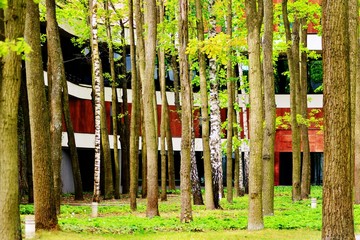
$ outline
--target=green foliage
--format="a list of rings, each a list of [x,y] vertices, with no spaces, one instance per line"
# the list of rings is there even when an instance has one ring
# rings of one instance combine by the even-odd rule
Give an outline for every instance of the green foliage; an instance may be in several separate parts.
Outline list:
[[[4,9],[7,8],[7,0],[0,0],[0,9]]]
[[[11,40],[7,39],[4,41],[0,41],[0,57],[2,57],[8,54],[10,51],[15,52],[16,52],[17,55],[21,55],[24,60],[26,55],[26,54],[30,53],[31,49],[31,47],[25,42],[24,38],[17,38],[17,40]]]
[[[305,119],[299,114],[296,115],[297,120],[296,118],[298,124],[305,125],[308,127],[312,126],[321,130],[323,130],[323,118],[318,116],[318,114],[322,113],[320,109],[310,109],[312,110],[308,113],[308,117],[309,118]],[[276,128],[288,129],[291,128],[291,119],[290,112],[285,112],[283,116],[277,116],[276,119]]]

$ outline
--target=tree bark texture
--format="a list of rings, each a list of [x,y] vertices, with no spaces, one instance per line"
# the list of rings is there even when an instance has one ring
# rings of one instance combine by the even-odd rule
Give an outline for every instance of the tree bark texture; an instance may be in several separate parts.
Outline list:
[[[147,30],[145,36],[145,62],[146,62],[144,74],[144,78],[142,77],[143,86],[142,90],[144,106],[144,114],[146,137],[147,159],[147,208],[146,213],[147,217],[151,218],[159,215],[158,204],[158,167],[157,128],[155,124],[154,99],[155,93],[154,78],[153,80],[154,71],[156,44],[156,38],[157,34],[156,27],[157,23],[156,18],[157,17],[156,4],[156,0],[147,0],[144,2],[145,6],[144,20],[147,24]]]
[[[250,143],[250,153],[249,176],[249,205],[248,226],[248,230],[258,230],[264,228],[262,209],[262,181],[263,165],[262,160],[263,132],[263,116],[262,77],[260,55],[260,29],[262,21],[262,15],[263,1],[248,0],[245,2],[246,14],[246,21],[248,32],[249,70],[250,103],[251,108],[250,119],[250,134],[251,138]]]
[[[264,86],[264,112],[265,120],[264,137],[262,158],[263,160],[263,178],[262,189],[263,211],[263,215],[274,215],[274,149],[276,128],[275,125],[276,115],[275,92],[273,61],[273,0],[266,0],[264,3],[264,33],[262,45],[263,47],[263,64]]]
[[[287,47],[287,53],[290,76],[290,96],[291,120],[292,142],[292,200],[297,201],[301,200],[301,184],[300,186],[301,177],[300,173],[301,169],[301,145],[300,147],[301,142],[300,127],[297,120],[297,114],[299,114],[300,105],[299,104],[299,87],[300,82],[299,75],[300,71],[299,66],[299,39],[300,23],[295,13],[294,20],[292,24],[292,29],[290,32],[290,24],[288,18],[287,0],[283,0],[282,5],[282,11],[287,43],[291,43],[291,45]]]
[[[91,23],[91,40],[92,62],[92,73],[94,85],[94,101],[95,109],[94,113],[95,119],[95,149],[94,172],[94,183],[93,202],[100,202],[100,176],[101,154],[100,150],[101,146],[100,140],[101,136],[100,132],[101,130],[101,123],[100,119],[101,111],[101,89],[100,85],[101,79],[101,74],[98,41],[97,12],[98,4],[97,0],[89,0],[90,11]]]
[[[181,154],[180,184],[181,194],[181,207],[180,222],[188,222],[192,221],[191,192],[191,183],[190,179],[191,163],[191,136],[192,120],[191,97],[191,87],[189,75],[189,64],[188,57],[186,53],[186,49],[188,44],[188,18],[189,4],[187,0],[179,0],[179,21],[178,25],[179,33],[179,60],[180,72],[181,94],[182,109],[181,120],[182,125]]]
[[[206,75],[206,69],[205,54],[198,50],[199,68],[200,85],[201,105],[201,123],[202,137],[203,153],[204,169],[205,191],[205,203],[207,211],[215,208],[214,201],[212,181],[212,171],[210,155],[209,134],[210,127],[209,123],[208,102],[208,95]],[[203,15],[202,11],[203,5],[201,0],[195,0],[196,7],[197,25],[197,37],[200,42],[204,41],[204,36]]]
[[[31,138],[34,185],[34,198],[35,222],[36,230],[44,229],[47,230],[58,228],[57,223],[56,209],[54,195],[53,171],[51,165],[51,150],[49,145],[50,139],[50,125],[49,114],[46,100],[42,64],[40,42],[39,36],[40,32],[39,9],[39,5],[30,0],[26,3],[25,39],[32,49],[31,53],[27,55],[26,66],[26,76],[28,95],[30,118]]]
[[[199,178],[197,164],[195,150],[195,135],[193,126],[192,125],[191,134],[191,152],[190,156],[191,160],[191,170],[190,174],[192,190],[193,200],[194,205],[204,205],[201,189],[200,180]]]
[[[105,22],[106,30],[108,41],[109,59],[110,71],[111,81],[112,99],[111,103],[112,103],[111,107],[112,115],[113,140],[114,162],[113,160],[114,166],[114,177],[113,175],[114,183],[114,195],[115,199],[120,199],[120,174],[119,165],[118,142],[118,126],[117,105],[118,103],[117,98],[117,94],[116,90],[117,84],[115,71],[114,54],[110,21],[109,17],[110,13],[106,13]],[[109,1],[105,1],[105,10],[109,12]]]
[[[350,148],[351,136],[350,99],[350,78],[349,55],[349,42],[348,33],[349,9],[348,1],[343,0],[335,1],[326,0],[322,3],[323,7],[322,17],[323,29],[323,52],[324,86],[324,168],[322,222],[322,239],[355,239],[354,234],[354,226],[352,196],[353,183],[351,181],[351,146]]]
[[[46,0],[46,19],[47,23],[46,28],[48,56],[48,63],[50,63],[50,73],[48,76],[49,82],[51,82],[51,88],[49,88],[50,102],[49,101],[50,117],[50,134],[51,156],[53,169],[55,201],[57,214],[60,214],[60,207],[62,190],[61,173],[62,149],[61,141],[62,135],[62,88],[63,78],[65,78],[65,73],[60,39],[56,17],[55,4],[55,0]]]
[[[218,90],[219,86],[218,80],[216,76],[216,59],[210,57],[209,62],[209,70],[210,92],[209,104],[210,106],[210,138],[209,142],[210,148],[210,155],[212,170],[213,195],[214,205],[216,209],[221,208],[220,203],[221,196],[222,190],[222,180],[223,176],[222,165],[221,140],[220,134],[221,128],[220,107],[219,94]],[[216,18],[213,7],[214,7],[215,1],[209,1],[209,7],[208,7],[210,15],[209,24],[210,24],[209,33],[209,38],[215,37],[216,33]]]
[[[130,127],[130,190],[129,188],[130,196],[130,207],[133,212],[137,209],[137,205],[136,200],[138,188],[138,179],[139,157],[139,137],[140,115],[140,99],[138,87],[139,81],[137,74],[136,58],[135,53],[135,44],[134,27],[133,4],[133,0],[128,0],[129,14],[129,20],[130,42],[131,71],[132,100],[132,109]]]
[[[233,171],[232,156],[233,150],[232,152],[233,145],[232,141],[233,135],[233,129],[234,107],[234,89],[233,72],[233,68],[231,58],[229,57],[227,64],[227,88],[228,94],[227,117],[227,122],[228,120],[227,129],[227,143],[226,152],[227,160],[226,164],[227,170],[226,182],[227,186],[227,201],[231,204],[233,201],[233,188],[232,184],[233,176]],[[227,4],[227,14],[226,19],[227,27],[226,32],[230,39],[232,38],[232,0],[229,0]],[[229,56],[232,54],[232,50],[230,47]]]
[[[1,176],[0,181],[0,235],[6,240],[21,239],[21,229],[19,207],[18,169],[18,140],[17,127],[18,109],[21,78],[21,56],[16,54],[14,51],[10,51],[7,55],[1,58],[0,71],[0,134],[1,138],[0,151],[0,172]],[[6,24],[6,29],[3,33],[8,40],[14,40],[23,36],[24,23],[25,4],[23,0],[7,1],[8,6],[4,11],[4,21]],[[4,36],[0,36],[2,39]]]
[[[302,160],[301,183],[301,199],[305,199],[309,198],[311,185],[311,169],[310,148],[308,132],[308,126],[305,124],[301,124],[301,139],[303,151]],[[308,88],[307,83],[307,53],[304,51],[301,52],[300,71],[300,107],[301,107],[300,111],[303,119],[308,119],[307,91]],[[301,24],[300,41],[303,47],[307,47],[307,29],[302,27],[306,25],[306,19],[302,19]]]
[[[70,150],[70,154],[72,170],[73,177],[74,181],[75,195],[75,200],[83,200],[83,192],[81,175],[78,157],[75,139],[74,131],[72,123],[70,114],[69,103],[68,88],[66,79],[64,77],[62,84],[63,89],[62,94],[63,111],[65,124],[67,132],[68,140],[68,145]]]
[[[244,162],[242,159],[242,154],[240,154],[239,159],[239,184],[240,192],[248,193],[248,189],[249,157],[249,144],[247,141],[249,140],[248,115],[247,104],[244,96],[246,93],[244,86],[245,85],[243,75],[242,65],[240,63],[238,66],[239,74],[241,97],[240,99],[237,95],[238,99],[237,102],[241,107],[243,119],[243,125],[242,127],[244,135],[244,139],[246,148],[244,152]],[[238,121],[240,124],[240,114],[237,115]],[[238,137],[241,138],[240,133],[241,135],[241,131],[238,132]]]

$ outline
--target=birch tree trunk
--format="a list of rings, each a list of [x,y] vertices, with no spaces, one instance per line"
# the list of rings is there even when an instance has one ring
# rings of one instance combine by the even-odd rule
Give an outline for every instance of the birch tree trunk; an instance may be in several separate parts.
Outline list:
[[[350,78],[349,55],[349,40],[348,36],[349,6],[348,1],[341,0],[337,1],[324,0],[322,4],[323,8],[322,20],[323,26],[323,58],[324,80],[324,169],[322,223],[322,239],[355,239],[354,232],[353,206],[352,199],[353,190],[351,161],[351,139],[350,98]]]
[[[91,36],[91,41],[92,63],[92,75],[94,83],[94,97],[95,109],[94,113],[95,119],[95,149],[94,172],[94,181],[93,202],[100,202],[100,166],[101,162],[100,143],[100,114],[101,110],[100,91],[101,93],[100,86],[101,79],[100,62],[98,44],[97,13],[97,9],[98,5],[97,0],[89,0],[90,12]]]
[[[222,165],[221,142],[220,132],[221,130],[220,105],[218,89],[219,85],[218,80],[216,76],[216,59],[210,57],[209,62],[209,71],[210,93],[209,103],[210,107],[210,138],[209,142],[210,148],[210,156],[212,168],[213,197],[215,209],[221,208],[220,203],[221,196],[222,190],[222,180],[223,176]],[[213,9],[215,1],[211,0],[209,3],[210,22],[209,34],[209,38],[215,37],[216,33],[216,17]]]
[[[264,94],[264,109],[265,123],[263,149],[263,179],[262,188],[263,200],[263,215],[274,215],[274,150],[276,127],[275,128],[276,112],[274,79],[273,58],[273,0],[266,0],[264,3],[264,25],[263,48]]]
[[[199,68],[200,85],[201,105],[201,119],[203,154],[204,168],[205,190],[205,201],[206,209],[209,210],[214,209],[215,207],[213,192],[212,179],[212,171],[210,155],[209,134],[210,127],[209,123],[208,102],[208,95],[206,75],[206,69],[205,54],[198,50]],[[196,7],[197,25],[197,37],[200,42],[204,41],[204,34],[203,17],[202,10],[203,6],[201,0],[195,0]]]
[[[21,229],[19,207],[18,169],[18,142],[17,125],[19,98],[21,78],[21,56],[17,55],[15,51],[10,51],[8,54],[0,59],[0,137],[1,141],[0,148],[0,172],[1,176],[0,181],[0,230],[2,237],[6,240],[21,239]],[[23,37],[24,27],[25,1],[21,0],[7,1],[8,6],[4,11],[4,22],[0,22],[3,34],[0,38],[4,37],[10,40],[14,40],[20,37]],[[7,26],[2,29],[4,23]]]
[[[262,21],[263,5],[262,0],[248,0],[245,1],[246,17],[246,21],[248,33],[249,71],[250,101],[251,108],[250,121],[250,134],[251,138],[250,145],[249,183],[249,205],[248,226],[248,230],[258,230],[264,228],[262,209],[262,176],[263,170],[262,157],[263,135],[263,117],[262,76],[260,54],[260,30]]]

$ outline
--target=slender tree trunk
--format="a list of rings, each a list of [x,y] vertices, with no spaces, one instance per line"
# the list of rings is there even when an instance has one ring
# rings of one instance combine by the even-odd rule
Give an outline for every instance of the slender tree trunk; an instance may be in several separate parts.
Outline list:
[[[130,127],[130,190],[130,207],[132,211],[135,211],[137,208],[136,200],[138,188],[138,179],[139,145],[139,136],[140,116],[140,104],[139,99],[140,99],[138,87],[139,81],[137,74],[136,60],[135,53],[135,44],[134,27],[133,4],[133,0],[128,0],[129,10],[129,20],[130,42],[131,71],[132,100],[132,109]]]
[[[57,214],[60,214],[60,206],[62,189],[61,174],[62,148],[61,144],[62,132],[62,86],[63,78],[65,78],[65,73],[63,61],[62,51],[60,43],[60,39],[56,17],[55,4],[55,0],[46,0],[46,17],[47,23],[46,27],[48,56],[48,63],[50,63],[50,72],[48,78],[51,83],[51,88],[49,88],[50,102],[49,101],[50,117],[50,139],[52,164],[53,168],[55,201]]]
[[[293,43],[287,49],[287,53],[290,76],[290,96],[291,120],[292,142],[292,201],[298,201],[301,199],[300,170],[301,163],[300,134],[300,127],[297,121],[297,114],[301,112],[299,112],[299,74],[300,71],[299,66],[299,29],[300,25],[299,20],[295,13],[294,20],[292,27],[292,31],[290,31],[290,24],[288,19],[287,0],[283,0],[282,5],[282,12],[286,35],[286,42]]]
[[[18,142],[17,127],[18,109],[21,78],[21,56],[17,55],[15,51],[10,51],[8,54],[0,59],[0,137],[1,141],[0,148],[0,172],[1,176],[0,181],[0,232],[3,239],[6,240],[21,239],[21,229],[19,209],[18,167]],[[8,6],[4,11],[4,22],[1,21],[1,27],[0,31],[3,35],[0,37],[3,41],[4,36],[10,40],[15,40],[20,37],[23,37],[24,27],[25,2],[21,0],[7,1]],[[5,22],[6,28],[2,29]]]
[[[242,167],[242,161],[240,155],[240,151],[239,147],[236,147],[234,153],[235,158],[234,165],[234,183],[235,197],[239,197],[244,195],[244,192],[241,191],[240,186],[240,162],[241,164],[241,169]],[[235,81],[234,86],[234,99],[235,103],[239,102],[238,90],[238,86],[237,81]],[[240,116],[238,111],[236,109],[235,111],[235,115],[233,119],[233,122],[234,126],[238,126],[239,124],[238,117]],[[238,133],[239,135],[238,127],[235,127],[233,132],[234,137],[238,140],[239,140]]]
[[[100,85],[101,80],[100,61],[98,45],[98,40],[97,17],[97,9],[98,5],[97,0],[89,0],[90,11],[91,23],[91,41],[92,63],[92,74],[94,85],[94,101],[95,109],[94,113],[95,119],[95,149],[94,172],[94,183],[93,202],[100,202],[100,167],[101,163],[100,140],[101,136],[100,135],[101,128],[100,119],[101,106],[100,95],[101,90]]]
[[[178,66],[177,57],[174,55],[172,55],[171,60],[171,66],[173,71],[174,77],[174,97],[176,109],[180,118],[181,118],[181,114],[180,113],[181,109],[180,102],[180,83]]]
[[[142,122],[141,127],[142,131],[142,198],[147,198],[147,187],[148,183],[147,178],[147,163],[148,165],[147,156],[146,135],[145,124],[144,115],[143,104],[143,100],[141,96],[142,107],[141,108],[141,118]]]
[[[190,179],[191,165],[191,130],[192,126],[191,91],[191,87],[189,75],[189,64],[188,57],[186,53],[186,49],[188,44],[188,18],[189,4],[187,0],[179,0],[179,58],[180,72],[181,92],[182,112],[181,117],[182,128],[181,151],[181,164],[180,177],[181,199],[181,209],[180,222],[188,222],[192,221],[191,192],[191,183]]]
[[[40,42],[39,36],[40,32],[39,11],[38,5],[32,1],[27,1],[26,8],[27,9],[25,25],[25,39],[32,49],[32,52],[27,56],[26,65],[26,77],[28,94],[30,118],[32,154],[33,166],[34,188],[34,198],[35,220],[36,230],[45,229],[55,229],[58,227],[57,222],[56,209],[54,196],[53,173],[51,165],[51,152],[49,144],[50,140],[50,126],[49,113],[43,109],[47,109],[47,107],[43,77]]]
[[[243,127],[242,127],[244,135],[244,144],[246,148],[244,152],[244,162],[242,159],[242,154],[240,154],[239,159],[239,183],[240,193],[244,192],[243,193],[242,195],[249,192],[248,191],[248,186],[249,152],[249,145],[248,141],[249,137],[248,130],[247,104],[245,99],[246,93],[244,86],[245,85],[243,77],[242,63],[238,65],[239,74],[240,86],[241,98],[238,97],[237,103],[241,106],[243,119]],[[240,114],[238,114],[238,121],[240,125]],[[240,133],[241,135],[241,131],[238,132],[238,137],[241,138]]]
[[[31,146],[31,139],[30,126],[29,111],[28,98],[26,82],[26,78],[22,77],[20,98],[21,104],[21,108],[23,109],[24,125],[24,137],[25,141],[26,157],[26,176],[28,200],[28,203],[34,203],[33,186],[32,161]]]
[[[169,188],[170,190],[174,190],[176,189],[175,182],[175,172],[174,157],[174,153],[172,139],[172,135],[171,131],[169,113],[169,109],[167,108],[165,113],[166,123],[167,121],[166,128],[166,134],[167,146],[168,166],[168,176]],[[167,102],[166,105],[168,106]]]
[[[324,169],[322,221],[322,239],[355,239],[354,232],[353,206],[352,199],[353,184],[351,181],[352,172],[351,163],[351,147],[349,147],[351,142],[350,93],[349,41],[348,34],[349,8],[348,1],[343,0],[335,1],[324,0],[322,4],[323,8],[322,16],[323,26],[323,57],[324,79]]]
[[[227,161],[227,179],[226,177],[227,185],[227,201],[232,204],[233,201],[232,172],[233,172],[232,159],[232,155],[233,151],[232,150],[233,146],[232,141],[233,135],[234,101],[234,82],[232,78],[233,76],[233,70],[231,58],[229,58],[227,65],[227,82],[228,100],[227,113],[228,117],[227,118],[228,122],[227,129],[227,147],[226,151]],[[227,16],[226,20],[227,26],[226,32],[230,39],[232,38],[232,2],[233,1],[229,0],[227,7]],[[232,50],[230,47],[229,55],[231,56]]]
[[[251,159],[249,167],[249,205],[248,226],[248,230],[258,230],[264,228],[262,208],[262,179],[263,169],[262,158],[263,136],[263,115],[262,78],[260,54],[260,30],[262,19],[263,2],[255,0],[248,0],[245,2],[246,10],[246,21],[248,32],[249,70],[250,103],[251,107],[250,122],[250,134],[251,138],[250,145],[250,159]]]
[[[112,126],[113,140],[114,162],[113,160],[114,168],[114,177],[113,175],[114,181],[114,195],[115,199],[120,199],[120,173],[119,168],[118,145],[118,133],[117,122],[118,124],[117,117],[117,95],[116,88],[117,86],[115,70],[114,55],[111,29],[109,15],[110,15],[109,10],[109,1],[105,1],[105,10],[107,11],[105,19],[105,23],[107,36],[108,40],[109,60],[111,80],[112,100],[111,110],[112,112]]]
[[[68,144],[70,151],[70,155],[72,168],[72,172],[74,181],[75,195],[75,200],[83,200],[83,192],[81,175],[76,145],[74,131],[71,119],[69,105],[68,88],[66,79],[64,77],[62,84],[63,90],[62,95],[63,111],[66,129],[67,129],[68,140]]]
[[[263,207],[263,215],[274,215],[274,149],[276,128],[275,126],[276,112],[274,78],[274,73],[272,57],[273,57],[273,0],[268,0],[264,2],[264,24],[263,51],[264,91],[264,109],[265,123],[263,149],[263,181],[262,185]]]
[[[223,176],[222,167],[221,140],[220,133],[221,129],[220,108],[219,95],[218,90],[219,84],[218,80],[216,76],[216,59],[212,58],[209,61],[209,67],[210,95],[209,102],[210,100],[210,138],[209,142],[210,148],[210,156],[212,168],[212,173],[213,193],[214,205],[216,209],[221,208],[220,203],[221,196],[222,190],[222,180]],[[216,1],[209,1],[209,9],[210,17],[209,21],[210,25],[209,32],[209,38],[215,37],[216,33],[216,17],[213,8]]]
[[[301,124],[301,139],[303,151],[302,160],[301,183],[301,199],[306,199],[310,196],[311,178],[311,169],[310,148],[308,132],[308,126],[305,124]],[[308,90],[307,81],[307,55],[305,51],[301,51],[300,74],[300,102],[301,100],[300,107],[301,107],[300,111],[303,119],[307,119],[308,115],[307,110],[308,109],[307,102],[307,88]],[[303,28],[306,24],[306,19],[301,20],[302,29],[300,37],[300,41],[303,47],[307,47],[307,28]]]
[[[205,54],[198,50],[199,67],[200,83],[201,107],[201,120],[203,152],[204,169],[205,189],[205,201],[206,209],[210,210],[215,208],[213,192],[212,179],[212,172],[210,155],[209,136],[209,131],[210,127],[209,123],[208,102],[208,96],[206,76],[206,69]],[[202,10],[203,6],[201,0],[195,0],[196,7],[197,25],[197,37],[200,42],[204,40],[204,34],[203,17]]]

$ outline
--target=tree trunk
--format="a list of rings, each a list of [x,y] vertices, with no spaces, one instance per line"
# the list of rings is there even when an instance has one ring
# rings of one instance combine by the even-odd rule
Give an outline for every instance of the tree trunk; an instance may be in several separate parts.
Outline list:
[[[51,88],[49,88],[50,102],[49,100],[50,118],[50,140],[52,164],[53,168],[55,201],[57,214],[60,214],[60,206],[62,190],[61,172],[62,150],[61,140],[62,136],[62,88],[63,78],[65,78],[65,73],[63,61],[62,51],[60,43],[60,39],[56,17],[55,4],[55,0],[46,0],[46,19],[47,23],[46,28],[48,56],[48,63],[50,63],[50,72],[48,72],[48,79],[51,84]]]
[[[264,131],[263,154],[262,158],[263,160],[263,181],[262,185],[263,207],[263,215],[265,216],[274,214],[274,150],[276,127],[275,128],[276,112],[274,79],[273,58],[273,0],[264,1],[264,25],[263,48],[263,56],[264,94],[264,105],[265,127]]]
[[[205,201],[206,209],[210,210],[215,208],[214,201],[212,181],[212,170],[210,157],[209,134],[209,125],[208,100],[208,96],[206,74],[206,69],[205,54],[198,50],[199,68],[200,85],[201,105],[201,126],[202,134],[203,154],[204,168],[205,190]],[[200,42],[204,41],[204,34],[203,17],[202,10],[203,6],[201,0],[195,0],[196,7],[197,25],[197,37]]]
[[[357,193],[356,186],[359,187],[355,180],[356,170],[355,166],[356,162],[356,152],[360,150],[356,150],[356,126],[356,97],[357,85],[359,74],[359,29],[358,31],[359,23],[359,5],[358,1],[353,0],[349,2],[349,30],[350,52],[349,56],[350,72],[350,89],[351,99],[350,97],[351,105],[351,157],[352,161],[351,162],[352,166],[350,167],[355,170],[352,173],[352,178],[351,182],[355,183],[354,184],[355,190],[355,203],[357,203],[359,199],[359,195],[357,198]]]
[[[300,112],[299,111],[299,83],[300,85],[299,74],[300,71],[299,66],[299,30],[300,26],[299,20],[295,14],[294,18],[294,22],[292,24],[292,31],[290,31],[290,24],[288,19],[287,0],[283,0],[282,5],[282,11],[284,24],[286,35],[286,42],[292,44],[287,49],[287,53],[290,76],[290,96],[291,120],[292,142],[292,200],[297,201],[301,200],[301,196],[300,173],[301,169],[300,168],[301,164],[300,127],[297,120],[297,116]]]
[[[228,93],[227,118],[228,122],[227,127],[227,146],[226,150],[227,162],[226,167],[227,165],[227,176],[226,180],[227,184],[227,201],[232,204],[233,201],[232,172],[233,172],[232,159],[232,155],[233,151],[232,150],[233,146],[232,141],[233,135],[234,101],[234,81],[232,80],[233,74],[233,70],[231,58],[232,50],[229,50],[229,59],[227,65],[227,89]],[[232,2],[233,1],[229,0],[227,7],[227,15],[226,19],[227,27],[226,32],[230,39],[232,38]]]
[[[192,125],[191,136],[191,152],[190,156],[191,160],[191,169],[190,176],[192,188],[193,201],[194,205],[204,205],[201,189],[200,180],[199,178],[197,164],[195,152],[195,135],[193,126]]]
[[[127,77],[122,77],[122,93],[123,91],[122,100],[122,113],[124,116],[122,120],[120,131],[122,133],[120,137],[121,144],[122,172],[122,177],[123,193],[129,193],[130,181],[130,171],[129,173],[130,165],[130,144],[129,146],[130,138],[130,130],[129,132],[130,125],[128,105],[127,86]],[[121,29],[121,38],[123,42],[122,57],[122,67],[121,65],[122,72],[122,76],[127,76],[126,75],[126,52],[125,33],[125,27],[122,20],[120,21]]]
[[[351,166],[351,149],[350,145],[351,139],[350,98],[350,77],[349,56],[348,24],[349,18],[348,14],[349,10],[348,1],[343,0],[337,1],[330,1],[326,0],[322,3],[323,9],[323,41],[324,97],[324,168],[322,222],[322,239],[355,239],[354,232],[354,226],[352,196],[353,184],[351,180],[352,171]]]
[[[165,115],[168,107],[167,104],[166,91],[165,68],[165,52],[163,47],[160,47],[158,54],[159,76],[161,95],[161,118],[160,129],[161,161],[161,201],[166,201],[167,199],[166,189],[167,183],[166,185],[167,180],[166,178],[167,174],[166,169],[167,171],[167,164],[166,166],[167,159],[165,145],[166,133],[167,127],[166,127],[168,123]],[[165,2],[161,1],[159,7],[159,14],[160,24],[162,24],[164,20],[164,3]],[[161,34],[164,34],[163,29]]]
[[[354,186],[355,190],[354,192],[355,204],[360,204],[360,138],[357,136],[360,136],[360,105],[356,104],[355,107],[355,128],[354,151],[355,158],[354,167],[354,181],[355,185]],[[357,2],[356,6],[351,5],[350,12],[350,16],[355,17],[357,20],[357,13],[359,9],[359,6],[357,1],[350,1],[350,4],[353,4],[353,2]],[[356,81],[355,86],[355,102],[358,103],[360,100],[360,81]],[[355,56],[358,56],[359,46],[360,45],[358,37],[356,39],[357,43],[357,47],[353,50],[355,50]],[[356,58],[356,66],[358,70],[360,66],[360,57]],[[357,36],[359,35],[359,31],[357,26],[355,33],[356,32]],[[360,74],[357,70],[356,73],[356,78],[358,78]],[[360,22],[356,21],[356,25],[358,26]],[[355,21],[352,19],[350,19],[350,21]],[[350,43],[353,44],[355,43]]]
[[[243,119],[243,127],[242,127],[244,135],[244,139],[243,145],[247,146],[244,152],[244,160],[243,162],[242,155],[243,154],[238,153],[240,154],[239,159],[239,183],[240,193],[244,192],[243,193],[243,195],[248,192],[248,186],[249,152],[249,145],[248,141],[249,137],[248,130],[247,104],[245,98],[246,93],[244,85],[245,85],[243,75],[242,64],[238,64],[240,88],[241,95],[241,99],[240,99],[237,94],[238,99],[237,102],[241,107]],[[239,124],[240,124],[240,114],[237,115],[237,116]],[[240,133],[241,135],[241,131],[239,131],[238,134],[238,138],[241,138]]]
[[[139,149],[139,136],[140,116],[140,105],[139,98],[140,98],[138,89],[139,81],[137,74],[135,50],[134,22],[133,9],[133,0],[129,0],[128,4],[129,10],[129,20],[130,42],[131,71],[132,100],[132,109],[130,127],[130,190],[129,188],[130,196],[130,207],[132,211],[135,211],[137,208],[136,200],[138,188],[138,183]]]
[[[43,109],[48,109],[46,101],[41,55],[40,41],[39,37],[40,31],[39,12],[39,8],[37,4],[29,0],[26,5],[25,38],[26,42],[30,45],[32,52],[27,56],[26,65],[26,76],[28,95],[30,117],[31,137],[33,167],[34,187],[34,198],[35,220],[36,230],[44,229],[46,230],[55,229],[58,227],[57,223],[56,209],[54,196],[53,173],[51,165],[51,150],[49,145],[50,139],[50,126],[49,113]]]
[[[5,240],[21,239],[21,229],[19,209],[18,167],[18,143],[17,126],[18,110],[21,76],[21,56],[14,51],[10,51],[7,55],[1,58],[0,69],[0,134],[1,138],[0,151],[0,172],[1,176],[0,181],[0,232],[2,237]],[[4,22],[1,21],[1,28],[6,24],[6,30],[0,32],[5,35],[6,39],[13,40],[23,36],[24,22],[25,4],[23,0],[15,1],[8,1],[8,5],[4,12]],[[4,36],[0,36],[3,40]]]
[[[168,176],[169,188],[170,190],[174,190],[176,189],[175,182],[175,172],[174,157],[174,153],[172,140],[172,136],[170,124],[169,112],[169,108],[167,107],[166,109],[165,116],[167,124],[166,125],[166,136],[167,146],[168,166]],[[167,106],[168,106],[167,102],[166,105]]]
[[[249,69],[250,104],[251,105],[250,124],[250,134],[251,138],[250,145],[250,159],[251,159],[249,167],[249,205],[248,226],[248,230],[258,230],[264,228],[262,209],[262,176],[263,170],[262,157],[263,135],[263,115],[262,78],[260,54],[260,29],[262,21],[262,16],[263,2],[255,0],[246,0],[246,21],[248,32]]]
[[[218,91],[219,83],[216,77],[216,59],[210,57],[209,62],[209,67],[210,95],[209,101],[210,107],[210,138],[209,142],[210,148],[210,156],[212,168],[213,197],[214,201],[214,205],[216,209],[221,208],[220,203],[221,196],[222,190],[222,180],[223,176],[222,167],[221,139],[220,134],[221,129],[220,106],[219,95]],[[209,38],[215,37],[216,33],[216,19],[213,8],[216,1],[209,1],[209,9],[210,17],[209,22],[210,26],[209,31]]]
[[[174,55],[172,55],[171,58],[171,66],[173,71],[174,77],[174,99],[176,108],[179,118],[181,118],[181,114],[180,95],[180,83],[178,67],[177,57]]]
[[[181,151],[180,185],[181,191],[181,209],[180,222],[188,222],[192,221],[191,192],[190,172],[191,170],[191,137],[192,119],[191,98],[192,100],[191,91],[191,87],[189,75],[189,66],[188,57],[186,53],[186,49],[188,44],[188,16],[189,4],[187,0],[179,0],[179,21],[178,25],[179,33],[179,61],[180,71],[181,93],[182,112],[181,117],[182,128]]]
[[[310,148],[308,132],[308,126],[305,124],[301,124],[301,139],[303,151],[302,160],[301,183],[301,199],[305,199],[309,198],[311,185],[311,169]],[[308,90],[307,81],[307,54],[305,51],[301,51],[300,74],[300,107],[301,107],[300,111],[303,119],[307,119],[308,115],[307,110],[308,110],[307,101],[307,88]],[[300,41],[303,47],[307,47],[307,28],[303,28],[306,26],[306,20],[302,18],[301,23],[301,29],[302,29],[300,37]]]
[[[142,145],[142,198],[147,198],[147,187],[148,183],[147,178],[147,167],[148,163],[147,158],[147,154],[146,137],[145,122],[144,117],[144,113],[143,100],[141,96],[141,119],[141,123]]]
[[[94,172],[94,183],[93,202],[100,202],[100,169],[101,161],[100,142],[101,134],[100,136],[101,126],[100,116],[101,114],[101,104],[100,97],[101,91],[100,84],[101,80],[100,61],[98,43],[97,15],[97,9],[98,5],[97,0],[89,0],[91,24],[91,40],[92,64],[92,74],[94,85],[94,92],[93,90],[94,98],[94,102],[95,108],[94,112],[95,120],[95,149]]]
[[[156,4],[155,0],[146,0],[145,3],[146,6],[144,16],[144,20],[147,24],[147,30],[144,38],[145,40],[145,60],[146,64],[144,74],[142,77],[143,86],[142,90],[144,105],[144,113],[146,137],[147,159],[147,208],[146,213],[147,217],[151,218],[159,215],[158,206],[158,163],[157,132],[157,127],[155,124],[154,100],[155,90],[153,75],[154,77],[154,71],[156,44]]]
[[[83,200],[83,192],[81,175],[76,145],[73,126],[72,123],[70,113],[69,105],[68,88],[66,79],[64,77],[62,84],[63,89],[62,93],[63,111],[66,129],[67,129],[68,143],[68,144],[70,151],[70,155],[72,168],[72,172],[74,181],[75,195],[75,200]]]
[[[120,174],[119,167],[118,144],[118,133],[117,122],[118,124],[117,117],[117,95],[116,88],[117,86],[115,70],[114,55],[111,30],[110,21],[109,17],[110,13],[106,13],[105,22],[107,36],[108,40],[109,58],[110,72],[111,78],[112,100],[111,110],[112,112],[112,120],[113,136],[113,140],[114,162],[113,160],[114,168],[114,195],[115,199],[120,199]],[[109,12],[109,3],[107,0],[105,3],[105,10]]]

